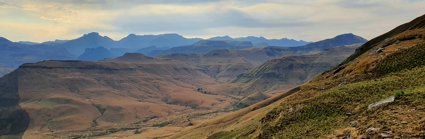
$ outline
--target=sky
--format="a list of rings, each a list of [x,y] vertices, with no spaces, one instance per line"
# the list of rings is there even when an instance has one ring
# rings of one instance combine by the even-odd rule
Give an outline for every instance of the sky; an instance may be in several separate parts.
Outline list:
[[[108,36],[116,40],[126,36],[131,33],[138,34],[153,34],[176,33],[189,37],[197,37],[206,38],[227,35],[234,37],[249,36],[263,36],[269,38],[290,38],[314,41],[332,37],[344,33],[352,33],[370,39],[384,33],[401,24],[425,14],[425,0],[0,0],[0,36],[5,37],[13,41],[29,41],[40,42],[58,39],[73,39],[89,32],[98,32],[102,35]]]

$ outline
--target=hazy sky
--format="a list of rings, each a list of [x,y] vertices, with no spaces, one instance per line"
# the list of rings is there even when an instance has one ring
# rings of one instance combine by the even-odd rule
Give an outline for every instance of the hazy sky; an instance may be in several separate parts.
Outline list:
[[[364,37],[370,39],[425,13],[425,0],[261,0],[155,0],[0,0],[0,35],[15,41],[25,40],[30,41],[44,41],[56,39],[72,39],[88,32],[98,32],[116,39],[120,39],[130,33],[143,34],[177,33],[190,37],[208,37],[221,35],[240,36],[264,36],[270,38],[281,38],[285,37],[313,41],[331,37],[339,34],[351,32]]]

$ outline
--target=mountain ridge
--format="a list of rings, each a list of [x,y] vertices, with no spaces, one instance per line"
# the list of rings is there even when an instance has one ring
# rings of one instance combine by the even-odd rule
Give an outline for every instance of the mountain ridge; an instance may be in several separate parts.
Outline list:
[[[218,37],[214,37],[207,39],[210,40],[231,41],[249,41],[253,43],[254,45],[259,46],[274,46],[293,47],[306,45],[311,42],[300,40],[290,39],[286,38],[276,39],[268,39],[264,37],[260,36],[258,37],[254,36],[250,36],[233,38],[229,36],[216,36]]]

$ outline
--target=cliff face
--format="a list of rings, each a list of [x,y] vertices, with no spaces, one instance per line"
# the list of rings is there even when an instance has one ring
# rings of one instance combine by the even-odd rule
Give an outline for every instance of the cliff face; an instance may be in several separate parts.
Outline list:
[[[18,85],[19,79],[17,78],[18,70],[7,75],[0,79],[0,93],[0,135],[13,136],[21,136],[27,128],[29,124],[29,117],[26,111],[25,111],[19,106],[20,97],[18,93]]]

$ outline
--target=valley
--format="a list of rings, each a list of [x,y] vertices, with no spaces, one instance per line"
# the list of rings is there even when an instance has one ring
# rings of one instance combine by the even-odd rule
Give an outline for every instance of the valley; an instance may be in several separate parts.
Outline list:
[[[154,136],[149,134],[168,129],[179,130],[196,125],[209,118],[243,108],[271,97],[278,96],[280,91],[286,91],[309,80],[317,74],[331,68],[344,60],[360,45],[365,42],[352,34],[345,34],[340,36],[310,44],[308,47],[284,47],[242,48],[228,49],[232,47],[222,47],[222,42],[185,48],[185,52],[153,57],[138,53],[127,53],[115,58],[96,61],[64,60],[45,60],[40,62],[23,64],[18,69],[2,77],[2,99],[20,101],[13,106],[5,106],[5,108],[17,111],[25,110],[26,114],[19,116],[28,116],[29,124],[18,126],[26,131],[20,135],[24,138],[56,138],[60,137],[79,138],[87,138],[108,136],[115,137],[125,137],[137,133],[143,136]],[[341,36],[355,40],[352,42],[321,45],[326,47],[320,48],[314,46],[326,42],[338,42]],[[272,80],[268,75],[274,72],[278,74],[298,74],[298,76],[277,76]],[[8,80],[16,80],[16,84],[10,84]],[[201,48],[209,51],[196,51]],[[5,123],[5,125],[12,125],[15,123]],[[279,66],[282,62],[287,66]],[[92,54],[98,54],[95,50]]]
[[[111,0],[0,0],[0,95],[0,139],[293,139],[425,139],[425,14],[425,1],[415,0],[380,0],[366,1],[332,0],[298,1],[291,0],[241,1],[146,0],[127,1]]]

